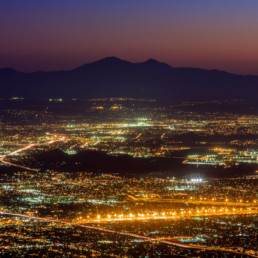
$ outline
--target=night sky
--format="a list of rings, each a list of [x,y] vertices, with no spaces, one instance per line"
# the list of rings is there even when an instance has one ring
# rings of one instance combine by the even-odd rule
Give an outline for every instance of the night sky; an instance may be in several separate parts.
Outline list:
[[[214,68],[242,74],[258,74],[258,0],[130,0],[46,0],[42,1],[32,0],[0,0],[0,68],[11,67],[21,71],[26,71],[70,69],[108,56],[114,56],[134,62],[140,62],[150,58],[154,58],[160,61],[166,62],[175,67],[189,66],[193,67]]]

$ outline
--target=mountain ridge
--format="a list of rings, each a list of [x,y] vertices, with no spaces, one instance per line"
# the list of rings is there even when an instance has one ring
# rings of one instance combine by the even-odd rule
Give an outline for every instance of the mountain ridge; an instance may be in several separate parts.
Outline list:
[[[164,101],[204,100],[234,98],[243,98],[252,99],[257,96],[258,82],[258,76],[252,75],[239,75],[223,71],[187,67],[175,68],[165,63],[160,62],[154,59],[149,59],[143,62],[133,63],[113,56],[104,58],[91,63],[85,64],[74,69],[66,71],[41,71],[30,73],[25,73],[17,71],[11,68],[0,69],[0,86],[1,88],[0,97],[8,97],[17,96],[36,99],[40,98],[61,97],[65,98],[80,97],[86,98],[101,97],[112,97],[155,98]]]

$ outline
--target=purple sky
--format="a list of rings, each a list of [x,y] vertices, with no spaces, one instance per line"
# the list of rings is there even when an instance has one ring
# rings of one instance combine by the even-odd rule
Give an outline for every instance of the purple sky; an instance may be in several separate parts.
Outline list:
[[[214,68],[244,74],[258,74],[258,0],[196,0],[192,1],[186,0],[92,0],[46,0],[42,1],[30,0],[9,0],[0,2],[0,68],[9,67],[22,71],[70,69],[107,56],[114,56],[134,62],[139,62],[151,58],[166,62],[175,67],[189,66],[193,67]]]

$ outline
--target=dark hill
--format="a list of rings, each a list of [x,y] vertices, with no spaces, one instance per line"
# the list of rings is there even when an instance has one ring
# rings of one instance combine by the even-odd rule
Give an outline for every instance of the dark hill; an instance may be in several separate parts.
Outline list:
[[[96,97],[121,97],[144,98],[154,98],[163,101],[207,100],[240,98],[253,99],[257,98],[258,80],[258,76],[246,76],[238,75],[216,70],[210,70],[191,68],[174,68],[164,63],[151,59],[141,63],[133,63],[119,59],[115,57],[108,57],[92,63],[87,64],[70,71],[62,71],[46,72],[24,73],[18,72],[12,69],[0,69],[0,84],[1,90],[0,97],[11,97],[16,96],[36,99],[61,97],[70,99],[74,97],[86,99]]]
[[[170,176],[184,176],[193,173],[205,174],[205,177],[214,176],[222,177],[227,176],[237,176],[247,174],[252,172],[254,168],[253,166],[239,166],[226,169],[222,167],[217,168],[204,166],[196,167],[183,164],[181,159],[173,158],[136,158],[126,155],[111,156],[104,152],[86,150],[74,155],[68,155],[57,149],[55,150],[47,151],[34,156],[28,166],[35,166],[44,170],[48,169],[56,171],[78,172],[79,171],[90,171],[96,173],[118,173],[123,176],[134,176],[139,177],[145,175],[158,175],[163,177]],[[180,155],[179,152],[174,155]]]

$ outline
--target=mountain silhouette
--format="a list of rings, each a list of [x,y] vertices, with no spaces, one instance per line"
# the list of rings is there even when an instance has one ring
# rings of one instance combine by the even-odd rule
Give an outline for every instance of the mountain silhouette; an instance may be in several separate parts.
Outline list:
[[[54,98],[81,98],[86,99],[99,97],[121,97],[144,98],[154,98],[159,100],[172,102],[176,101],[207,100],[212,100],[240,98],[251,99],[257,98],[258,80],[258,76],[246,75],[238,75],[216,70],[210,70],[195,68],[174,68],[167,64],[152,59],[139,63],[133,63],[114,57],[108,57],[97,61],[81,66],[69,71],[59,71],[24,73],[10,68],[0,69],[0,86],[1,88],[0,97],[4,98],[16,96],[35,99]]]

